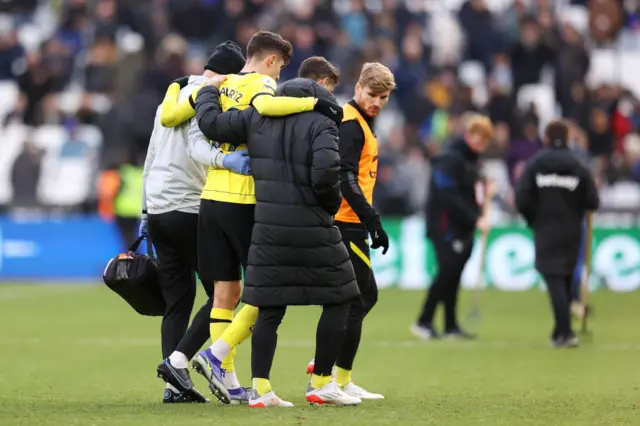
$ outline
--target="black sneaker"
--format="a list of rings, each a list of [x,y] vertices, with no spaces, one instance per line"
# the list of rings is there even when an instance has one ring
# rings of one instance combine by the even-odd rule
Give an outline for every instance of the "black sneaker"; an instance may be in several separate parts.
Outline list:
[[[167,388],[164,392],[163,403],[195,403],[201,401],[195,401],[191,398],[183,393],[177,392]],[[206,401],[209,402],[209,400]]]
[[[208,399],[195,388],[191,379],[187,368],[177,368],[172,366],[170,361],[167,357],[157,368],[158,377],[175,387],[182,395],[190,400],[189,402],[207,403],[211,401]]]
[[[447,329],[443,334],[443,337],[448,339],[465,340],[473,340],[477,338],[477,335],[468,332],[458,327],[456,328]]]

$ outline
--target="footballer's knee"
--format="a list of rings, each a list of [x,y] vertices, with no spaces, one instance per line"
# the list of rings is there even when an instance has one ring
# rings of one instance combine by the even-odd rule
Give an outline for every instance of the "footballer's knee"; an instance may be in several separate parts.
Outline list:
[[[214,307],[218,308],[234,310],[236,307],[240,298],[242,288],[241,281],[218,281],[215,283],[214,300]]]

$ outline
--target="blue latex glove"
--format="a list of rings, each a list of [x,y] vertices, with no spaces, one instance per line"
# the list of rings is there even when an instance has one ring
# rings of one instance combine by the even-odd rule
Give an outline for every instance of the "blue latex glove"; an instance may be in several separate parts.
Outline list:
[[[250,158],[247,150],[242,150],[240,151],[235,151],[231,153],[227,154],[223,160],[223,167],[235,173],[246,175],[251,175],[251,169]]]
[[[148,215],[143,213],[141,217],[141,222],[139,228],[139,236],[141,236],[148,237],[149,233],[148,228]]]

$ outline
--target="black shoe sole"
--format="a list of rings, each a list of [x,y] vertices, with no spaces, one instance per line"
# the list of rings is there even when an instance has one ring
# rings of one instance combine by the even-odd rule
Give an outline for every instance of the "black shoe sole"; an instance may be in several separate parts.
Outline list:
[[[170,384],[180,391],[182,393],[191,398],[193,403],[209,403],[210,401],[203,395],[193,387],[189,388],[185,387],[181,380],[175,377],[170,368],[163,363],[158,366],[157,371],[157,377]]]
[[[198,362],[193,362],[192,365],[193,369],[195,369],[197,373],[204,377],[207,381],[209,383],[209,387],[212,394],[221,402],[228,405],[231,404],[231,398],[226,395],[213,384],[208,378],[208,376],[201,366]]]

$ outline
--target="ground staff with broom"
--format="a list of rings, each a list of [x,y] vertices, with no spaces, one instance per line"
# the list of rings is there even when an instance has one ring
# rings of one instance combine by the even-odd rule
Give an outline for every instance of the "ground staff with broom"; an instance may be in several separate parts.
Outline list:
[[[577,260],[581,242],[582,224],[588,211],[596,210],[600,202],[594,180],[588,169],[567,147],[568,129],[566,125],[558,120],[549,124],[545,131],[545,148],[530,160],[516,186],[516,204],[519,211],[533,230],[536,255],[536,267],[545,280],[550,297],[555,319],[555,326],[551,336],[552,347],[576,347],[579,342],[571,327],[570,310],[572,276]],[[591,232],[587,231],[587,239]]]
[[[430,288],[418,321],[411,328],[413,334],[422,339],[431,339],[441,337],[432,325],[436,306],[442,301],[445,312],[444,337],[470,338],[474,337],[460,328],[456,316],[456,310],[461,276],[466,263],[472,252],[476,229],[486,234],[490,226],[488,217],[477,203],[475,188],[479,179],[478,164],[479,155],[484,152],[493,136],[493,126],[488,118],[478,115],[471,115],[465,124],[466,128],[463,138],[453,141],[446,147],[444,152],[432,162],[432,172],[426,212],[427,226],[427,235],[434,246],[438,263],[438,272]],[[485,194],[485,202],[491,199],[494,185],[488,185]]]

